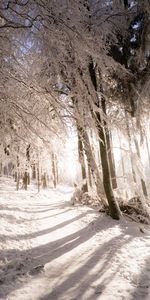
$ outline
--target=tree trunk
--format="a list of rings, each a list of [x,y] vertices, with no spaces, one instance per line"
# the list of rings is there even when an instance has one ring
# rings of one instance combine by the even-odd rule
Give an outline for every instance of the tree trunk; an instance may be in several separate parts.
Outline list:
[[[16,185],[16,189],[18,192],[19,188],[20,176],[19,171],[18,170],[17,172]]]
[[[118,134],[119,144],[121,155],[121,161],[122,173],[124,180],[125,178],[125,169],[123,157],[123,155],[122,151],[123,153],[122,149],[121,138],[119,132]]]
[[[55,156],[55,161],[56,175],[56,183],[57,185],[59,181],[59,177],[58,166],[58,162],[56,154]]]
[[[146,189],[146,184],[143,178],[141,178],[141,183],[143,194],[145,197],[148,197],[147,188]],[[137,154],[138,157],[141,162],[140,148],[139,150],[139,147],[138,142],[134,134],[134,141]]]
[[[27,190],[28,182],[28,173],[26,170],[23,177],[23,187],[26,191]]]
[[[148,142],[147,133],[145,133],[145,137],[146,145],[147,152],[149,164],[150,166],[150,153],[149,146]]]
[[[40,167],[39,158],[38,156],[37,170],[37,178],[38,188],[38,192],[40,192]]]
[[[4,175],[3,174],[3,165],[1,161],[0,166],[0,176]]]
[[[99,137],[100,153],[102,166],[103,178],[103,184],[106,196],[108,201],[110,213],[111,217],[118,220],[120,219],[121,213],[119,206],[114,196],[111,181],[111,176],[110,172],[108,156],[107,149],[107,144],[106,137],[108,134],[108,130],[106,122],[104,123],[102,119],[99,111],[100,107],[100,100],[97,92],[101,92],[100,80],[99,76],[100,74],[97,75],[96,71],[97,71],[96,67],[94,67],[94,64],[92,60],[91,61],[89,65],[89,71],[91,79],[91,81],[94,87],[95,91],[95,99],[94,103],[97,107],[97,112],[96,110],[95,114],[91,108],[91,112],[95,120],[95,122],[98,132]],[[106,109],[105,100],[102,96],[101,103],[101,107],[104,115],[106,115]]]
[[[27,161],[26,166],[26,171],[24,177],[25,175],[25,180],[24,178],[25,182],[25,188],[27,183],[27,185],[30,185],[30,171],[29,173],[30,167],[30,154],[31,146],[30,143],[26,149],[26,157]]]
[[[115,189],[117,188],[117,184],[116,175],[115,164],[113,152],[112,148],[112,144],[111,133],[108,128],[107,124],[105,120],[103,120],[105,128],[106,143],[107,149],[108,157],[110,172],[111,176],[112,188]],[[103,98],[101,102],[102,106],[102,109],[105,115],[106,115],[106,104],[104,99]]]
[[[82,138],[84,149],[87,159],[87,161],[90,167],[91,171],[96,187],[98,196],[99,196],[102,202],[105,207],[107,206],[107,204],[104,200],[103,198],[104,194],[103,189],[103,185],[101,180],[101,176],[96,163],[91,147],[88,135],[85,129],[82,127],[78,125],[79,126],[80,134]]]
[[[129,143],[129,147],[131,155],[131,165],[132,169],[133,179],[135,183],[136,184],[137,184],[136,173],[135,174],[134,162],[132,156],[132,150],[131,137],[129,125],[129,121],[128,116],[126,111],[125,110],[126,123],[128,139]],[[137,139],[136,138],[133,132],[133,139],[135,146],[136,152],[139,159],[140,161],[141,159],[140,152]],[[144,178],[140,178],[142,191],[144,196],[147,197],[148,195],[146,185],[144,180],[142,179]],[[133,127],[133,124],[132,125]]]
[[[108,149],[107,147],[109,163],[111,176],[112,184],[113,189],[117,189],[118,185],[117,187],[117,179],[116,175],[115,162],[113,150],[113,146],[111,133],[109,130],[109,142],[107,139],[107,145]]]
[[[55,165],[55,155],[52,151],[52,167],[53,181],[54,188],[56,188],[57,182],[56,166]]]
[[[136,176],[134,168],[134,164],[132,156],[132,150],[131,137],[129,125],[129,120],[128,115],[125,109],[125,117],[126,123],[127,135],[129,147],[130,154],[131,166],[132,174],[134,183],[136,184],[137,183]]]
[[[41,178],[42,184],[42,186],[44,189],[47,188],[47,178],[46,173],[45,171],[43,175],[42,176],[42,180]]]
[[[33,163],[32,168],[32,179],[36,179],[36,168],[35,163]]]
[[[106,128],[103,126],[102,125],[101,117],[99,112],[96,112],[96,121],[99,137],[100,153],[102,166],[103,176],[103,183],[106,196],[109,204],[110,214],[113,219],[115,219],[119,220],[121,215],[121,210],[120,212],[119,206],[114,196],[112,187],[111,182],[111,177],[110,173],[108,157],[107,150],[106,140],[105,136],[105,132]],[[105,101],[104,98],[103,101]]]
[[[78,143],[78,147],[79,161],[81,166],[82,176],[83,183],[82,186],[82,191],[85,192],[83,193],[88,192],[87,178],[86,173],[86,167],[84,153],[82,138],[82,133],[80,132],[80,128],[77,124]]]
[[[27,176],[27,184],[30,185],[30,173],[28,171]]]
[[[89,188],[92,188],[92,179],[90,166],[87,162],[88,174],[88,180]]]
[[[123,0],[124,4],[124,7],[127,8],[128,8],[129,4],[129,1],[127,0]]]
[[[17,166],[16,179],[16,188],[17,192],[19,189],[20,175],[19,168],[20,164],[19,157],[17,154]]]
[[[121,161],[122,173],[125,186],[126,186],[126,181],[125,166],[124,162],[123,153],[121,139],[119,132],[120,131],[117,131],[118,133],[119,144],[121,156]],[[127,200],[128,198],[128,193],[127,189],[125,189],[125,194]]]

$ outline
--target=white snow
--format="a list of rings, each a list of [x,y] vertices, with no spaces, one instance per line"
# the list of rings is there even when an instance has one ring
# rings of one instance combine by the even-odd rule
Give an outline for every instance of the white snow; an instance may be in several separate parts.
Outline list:
[[[135,223],[127,219],[116,221],[107,216],[103,215],[88,207],[79,206],[71,206],[70,201],[72,193],[72,189],[68,187],[58,187],[56,190],[52,189],[43,190],[38,194],[36,189],[32,186],[29,191],[15,191],[15,186],[11,178],[0,178],[0,299],[17,300],[51,300],[55,299],[60,300],[92,300],[96,299],[105,300],[128,300],[135,299],[137,300],[150,299],[150,229],[148,226]]]

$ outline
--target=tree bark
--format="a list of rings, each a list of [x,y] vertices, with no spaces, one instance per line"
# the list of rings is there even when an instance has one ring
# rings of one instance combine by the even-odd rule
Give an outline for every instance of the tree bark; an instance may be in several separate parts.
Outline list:
[[[129,2],[128,0],[123,0],[124,3],[124,7],[127,8],[128,8]]]
[[[37,169],[37,178],[38,188],[38,192],[40,192],[40,167],[39,158],[39,154],[38,156]]]
[[[103,183],[105,192],[109,205],[110,214],[113,219],[115,219],[119,220],[121,215],[121,210],[120,212],[119,206],[114,196],[112,187],[111,182],[111,178],[108,158],[106,141],[105,134],[106,127],[102,126],[102,122],[101,117],[99,112],[96,112],[96,121],[99,137],[100,153],[102,166],[103,176]],[[105,101],[104,98],[103,101]]]
[[[107,145],[106,136],[108,136],[108,130],[106,122],[104,123],[101,117],[99,109],[100,109],[100,100],[97,92],[101,92],[101,86],[99,80],[98,81],[100,73],[98,71],[98,77],[96,72],[97,70],[94,66],[94,64],[92,60],[89,65],[89,71],[91,79],[91,81],[94,87],[95,91],[95,99],[94,103],[97,107],[97,111],[94,113],[92,110],[91,112],[94,118],[95,118],[95,122],[97,129],[99,137],[100,153],[102,166],[103,178],[103,184],[106,196],[108,201],[111,218],[119,220],[120,219],[121,213],[119,206],[114,196],[111,181],[111,177],[109,163],[107,149]],[[102,96],[101,103],[101,107],[104,115],[106,115],[106,109],[105,100]]]
[[[30,154],[31,146],[30,143],[26,149],[26,156],[27,162],[26,167],[26,171],[24,177],[25,175],[25,181],[27,181],[27,185],[30,185],[30,171],[29,173],[30,165]],[[25,185],[26,187],[26,182]]]
[[[59,175],[58,166],[58,162],[56,154],[55,155],[55,161],[56,175],[56,184],[58,184],[59,180]]]
[[[56,188],[57,182],[56,166],[55,165],[55,155],[52,151],[52,167],[53,181],[54,188]]]
[[[23,187],[26,191],[27,190],[28,182],[28,173],[26,170],[23,176]]]
[[[125,166],[124,162],[123,153],[121,139],[119,132],[120,131],[117,131],[118,133],[119,144],[121,156],[121,161],[122,173],[125,186],[126,184],[126,179]],[[128,199],[128,192],[126,188],[125,193],[126,199]]]
[[[84,149],[87,159],[89,165],[91,170],[92,176],[94,180],[96,187],[97,193],[100,198],[102,202],[105,207],[107,206],[107,203],[104,201],[103,196],[104,194],[103,189],[103,185],[101,180],[101,176],[96,163],[91,147],[88,135],[85,129],[86,128],[84,128],[80,126],[79,131],[80,129],[80,134],[82,138]]]
[[[1,161],[0,166],[0,176],[4,175],[3,174],[3,165]]]
[[[84,153],[82,138],[82,135],[80,131],[80,128],[77,124],[78,143],[78,147],[79,161],[81,166],[82,178],[83,179],[82,190],[84,193],[87,192],[88,192],[87,178],[86,173],[86,167]]]
[[[147,152],[149,164],[150,166],[150,153],[149,146],[148,142],[147,133],[145,133],[145,137],[146,145]]]
[[[117,181],[116,176],[115,163],[113,153],[112,146],[111,133],[108,128],[106,121],[104,119],[103,123],[104,122],[105,129],[106,143],[107,150],[108,156],[109,165],[110,169],[111,180],[112,184],[112,188],[115,189],[117,188]],[[106,111],[106,104],[104,99],[102,99],[102,109],[105,115],[107,114]]]
[[[16,188],[17,192],[19,189],[20,175],[19,168],[20,164],[19,157],[17,154],[17,166],[16,179]]]
[[[88,180],[89,188],[93,187],[92,186],[92,180],[91,171],[89,163],[87,163],[88,173]]]
[[[147,191],[146,184],[143,178],[141,178],[141,183],[143,194],[145,197],[148,197],[148,195]],[[134,134],[134,141],[137,154],[138,157],[141,162],[141,156],[139,147],[137,139],[136,138]]]
[[[35,163],[33,163],[32,168],[32,179],[36,179],[36,167]]]
[[[131,135],[129,125],[129,120],[126,110],[125,112],[126,120],[127,134],[129,143],[129,147],[131,155],[130,154],[131,160],[131,165],[132,169],[133,179],[135,183],[136,184],[137,184],[136,173],[135,174],[134,162],[132,156],[132,152]],[[132,129],[133,143],[134,141],[134,143],[137,155],[137,156],[141,162],[140,148],[139,150],[139,147],[138,142],[134,133]],[[147,197],[148,195],[147,191],[146,184],[143,178],[140,178],[142,191],[144,196]],[[133,127],[133,122],[132,125]]]
[[[46,173],[45,171],[43,175],[42,176],[42,180],[41,178],[42,184],[42,188],[45,188],[43,189],[47,188],[47,178]]]
[[[132,156],[132,150],[131,137],[129,125],[129,120],[128,115],[125,109],[125,117],[126,123],[127,135],[129,147],[130,154],[131,168],[132,172],[133,180],[135,184],[137,183],[136,176],[134,168],[134,164]]]

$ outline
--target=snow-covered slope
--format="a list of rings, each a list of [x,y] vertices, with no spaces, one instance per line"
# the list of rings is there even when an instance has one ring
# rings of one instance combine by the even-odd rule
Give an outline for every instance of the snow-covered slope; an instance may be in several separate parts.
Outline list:
[[[99,213],[88,207],[76,206],[71,206],[69,201],[71,197],[72,189],[59,187],[56,190],[50,189],[42,191],[38,194],[36,189],[32,186],[28,192],[21,191],[16,192],[14,183],[11,179],[0,178],[0,299],[17,300],[51,300],[55,299],[60,300],[92,300],[96,299],[105,300],[137,299],[136,300],[150,299],[150,231],[148,226],[142,226],[124,218],[120,222],[113,220],[109,217]]]

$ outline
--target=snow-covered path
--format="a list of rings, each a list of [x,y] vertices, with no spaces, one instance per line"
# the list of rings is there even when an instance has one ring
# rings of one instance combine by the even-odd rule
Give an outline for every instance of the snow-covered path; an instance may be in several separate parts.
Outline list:
[[[39,194],[33,188],[28,192],[21,191],[16,192],[13,182],[9,179],[0,178],[0,299],[16,300],[93,300],[97,299],[104,300],[129,300],[134,299],[139,300],[150,299],[150,231],[148,226],[142,226],[135,223],[124,219],[119,222],[113,220],[109,217],[101,214],[88,207],[77,206],[75,207],[71,206],[69,201],[71,196],[72,190],[68,188],[63,188],[44,190]]]

